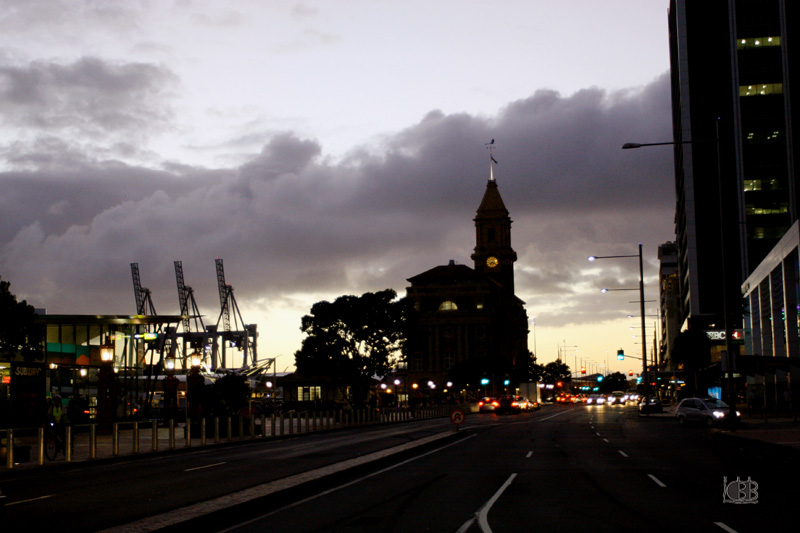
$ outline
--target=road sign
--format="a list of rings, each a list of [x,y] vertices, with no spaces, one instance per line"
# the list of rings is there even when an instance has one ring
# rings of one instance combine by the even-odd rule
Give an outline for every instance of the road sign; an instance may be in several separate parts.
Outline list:
[[[464,413],[460,410],[455,410],[451,413],[450,417],[451,421],[458,426],[459,425],[464,422]]]

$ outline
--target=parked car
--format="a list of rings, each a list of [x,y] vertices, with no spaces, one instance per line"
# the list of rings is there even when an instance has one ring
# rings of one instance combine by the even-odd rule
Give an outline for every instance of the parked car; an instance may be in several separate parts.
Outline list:
[[[662,404],[658,398],[652,396],[648,396],[645,398],[643,398],[639,404],[639,412],[644,414],[655,413],[663,413],[663,408]]]
[[[478,403],[479,408],[479,412],[494,412],[499,405],[499,401],[495,398],[489,397],[483,397]]]
[[[679,424],[683,425],[693,422],[701,423],[710,426],[730,419],[731,413],[735,413],[736,418],[740,417],[740,413],[732,409],[729,405],[722,401],[714,398],[686,398],[679,403],[676,409],[676,414]]]

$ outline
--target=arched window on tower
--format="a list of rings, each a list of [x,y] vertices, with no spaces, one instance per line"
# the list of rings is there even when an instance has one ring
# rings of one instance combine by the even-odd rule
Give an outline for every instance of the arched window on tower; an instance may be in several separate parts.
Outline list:
[[[457,306],[456,306],[455,302],[447,300],[442,302],[439,306],[439,311],[452,311],[457,310]]]

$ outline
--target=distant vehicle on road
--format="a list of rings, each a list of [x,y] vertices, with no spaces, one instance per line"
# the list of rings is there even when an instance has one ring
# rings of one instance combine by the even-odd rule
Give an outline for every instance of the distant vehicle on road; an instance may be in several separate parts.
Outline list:
[[[499,404],[495,409],[495,413],[519,413],[527,409],[527,400],[520,396],[514,396],[509,395],[497,397]]]
[[[731,419],[733,412],[738,419],[740,416],[740,412],[734,410],[726,403],[720,400],[713,398],[684,398],[678,405],[676,409],[676,414],[679,424],[684,425],[688,423],[695,422],[702,423],[708,426],[714,425]]]
[[[499,401],[495,398],[491,397],[483,397],[478,403],[479,408],[479,412],[494,412],[499,405]]]
[[[515,396],[515,401],[520,410],[525,411],[538,410],[540,407],[538,402],[532,402],[527,398],[523,396]]]
[[[621,391],[614,391],[607,396],[606,401],[607,405],[625,405],[626,401],[627,401],[627,397],[625,393]]]
[[[606,399],[603,395],[597,394],[592,394],[587,397],[586,404],[589,405],[601,405],[605,404]]]
[[[643,414],[656,413],[663,413],[663,408],[662,404],[658,398],[651,396],[646,396],[648,397],[642,399],[642,400],[639,404],[639,412]]]

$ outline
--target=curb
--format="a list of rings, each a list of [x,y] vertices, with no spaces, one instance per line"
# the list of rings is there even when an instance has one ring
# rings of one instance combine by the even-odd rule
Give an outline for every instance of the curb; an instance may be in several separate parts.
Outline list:
[[[124,533],[132,533],[147,532],[164,529],[176,531],[208,529],[213,518],[211,515],[218,515],[222,519],[235,511],[241,520],[241,515],[238,510],[263,498],[289,494],[300,490],[305,493],[309,485],[345,476],[394,457],[424,447],[429,447],[461,437],[458,432],[446,431],[434,435],[344,461],[263,484],[210,500],[183,507],[164,513],[104,530],[105,532]],[[263,513],[266,508],[261,506],[258,512]],[[278,503],[283,498],[277,498]]]

